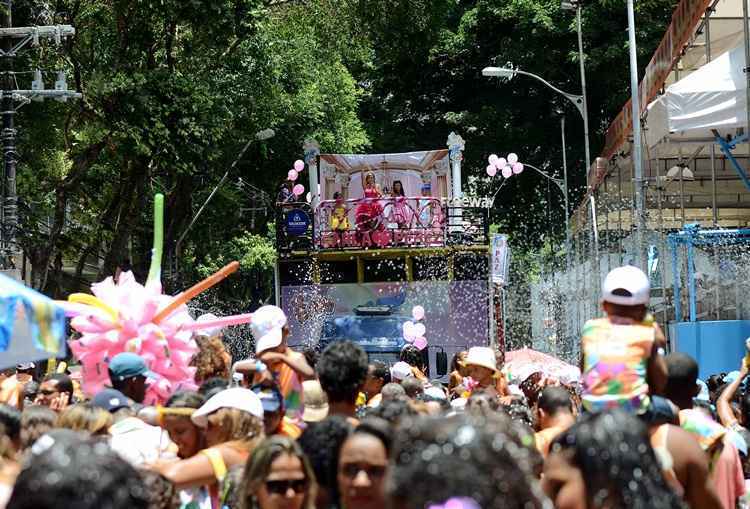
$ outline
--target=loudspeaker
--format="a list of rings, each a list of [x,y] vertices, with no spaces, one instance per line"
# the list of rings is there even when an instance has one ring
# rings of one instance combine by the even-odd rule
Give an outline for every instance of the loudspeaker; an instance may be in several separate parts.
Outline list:
[[[442,377],[448,373],[448,359],[447,354],[442,347],[435,347],[441,349],[436,352],[435,360],[436,364],[435,369],[438,377]]]

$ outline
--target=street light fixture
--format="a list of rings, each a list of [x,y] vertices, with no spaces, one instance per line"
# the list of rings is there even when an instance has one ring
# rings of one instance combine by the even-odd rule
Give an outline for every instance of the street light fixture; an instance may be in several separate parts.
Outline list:
[[[482,75],[486,77],[496,77],[508,79],[512,79],[516,74],[515,70],[506,68],[494,67],[487,67],[482,70]]]

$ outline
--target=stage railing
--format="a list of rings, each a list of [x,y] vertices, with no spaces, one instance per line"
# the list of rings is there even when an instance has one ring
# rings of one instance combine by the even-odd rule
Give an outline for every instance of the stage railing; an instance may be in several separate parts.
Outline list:
[[[438,247],[468,245],[488,245],[489,229],[486,209],[475,207],[455,207],[447,205],[446,201],[433,197],[387,197],[374,199],[323,200],[313,212],[307,203],[292,203],[281,205],[277,208],[277,243],[280,251],[285,252],[296,250],[347,250],[371,248]]]

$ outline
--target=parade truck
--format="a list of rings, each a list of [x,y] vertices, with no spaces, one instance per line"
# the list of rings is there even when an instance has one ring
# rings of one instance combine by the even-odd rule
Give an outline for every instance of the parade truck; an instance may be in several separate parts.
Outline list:
[[[452,134],[448,149],[406,153],[353,155],[319,153],[307,146],[304,170],[295,182],[315,191],[305,198],[300,194],[295,201],[277,204],[276,224],[278,259],[276,269],[276,296],[288,317],[291,346],[321,349],[335,341],[350,340],[360,344],[371,359],[379,359],[390,365],[398,361],[400,352],[412,339],[404,336],[404,323],[414,322],[413,309],[423,307],[426,347],[421,348],[431,378],[446,376],[448,360],[458,351],[489,343],[490,319],[488,233],[487,207],[466,207],[461,198],[461,164],[462,139]]]

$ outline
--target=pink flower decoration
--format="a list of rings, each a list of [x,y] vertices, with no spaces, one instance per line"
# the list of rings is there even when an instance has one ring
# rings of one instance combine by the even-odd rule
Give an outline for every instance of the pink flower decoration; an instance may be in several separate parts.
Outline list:
[[[157,379],[150,379],[145,404],[163,403],[169,395],[179,389],[195,389],[194,376],[195,368],[187,366],[197,350],[191,331],[180,330],[182,326],[195,323],[184,305],[158,324],[151,322],[157,312],[174,298],[161,293],[161,284],[141,286],[130,271],[121,274],[117,283],[111,277],[92,285],[92,293],[109,307],[117,311],[116,322],[96,307],[77,305],[76,310],[77,315],[71,321],[71,327],[82,334],[81,339],[69,341],[71,350],[82,366],[82,389],[88,395],[94,395],[109,384],[108,365],[112,357],[122,352],[133,352],[143,357],[152,372],[157,375]]]

